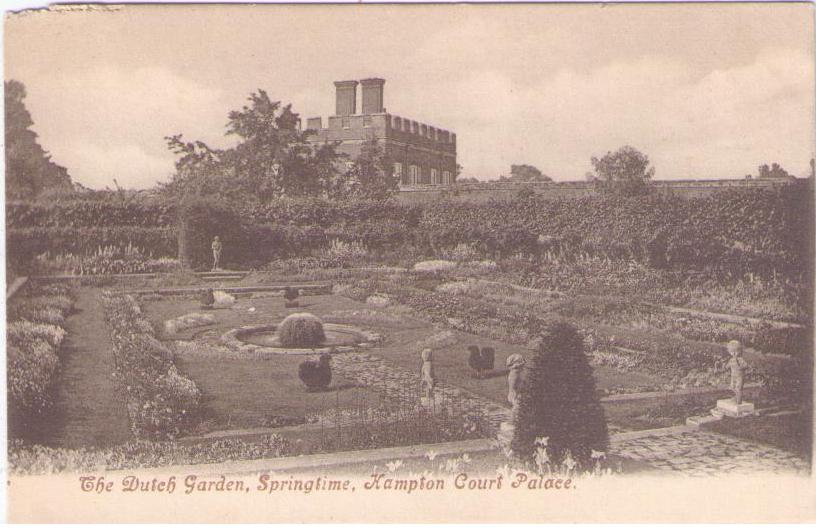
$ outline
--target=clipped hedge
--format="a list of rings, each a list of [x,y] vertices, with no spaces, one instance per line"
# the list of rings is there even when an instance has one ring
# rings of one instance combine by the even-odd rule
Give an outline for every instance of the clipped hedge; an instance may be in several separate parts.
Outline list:
[[[124,247],[131,245],[142,249],[156,257],[175,256],[177,245],[175,229],[168,227],[111,226],[101,224],[96,226],[75,228],[68,226],[46,227],[8,228],[6,234],[8,265],[13,269],[27,272],[35,256],[48,252],[54,255],[63,254],[88,255],[97,252],[99,248],[107,246]]]
[[[661,195],[634,198],[594,196],[568,199],[553,199],[538,195],[478,204],[456,201],[442,201],[429,204],[425,209],[419,230],[429,234],[436,248],[453,247],[459,244],[479,243],[487,253],[506,253],[512,250],[535,253],[530,237],[539,239],[540,250],[564,252],[568,255],[581,252],[613,259],[633,259],[656,266],[684,269],[712,269],[740,273],[750,271],[764,273],[779,272],[791,275],[806,274],[812,253],[812,223],[803,219],[813,219],[812,194],[798,184],[775,189],[728,190],[699,198],[666,197]]]
[[[8,226],[17,227],[70,228],[97,227],[101,225],[116,226],[130,226],[147,228],[164,227],[172,227],[176,218],[175,207],[171,205],[150,204],[104,200],[95,201],[81,200],[66,200],[68,201],[38,202],[8,202],[6,208],[6,221]]]
[[[44,205],[39,203],[11,203],[7,215],[9,255],[22,260],[43,252],[80,254],[94,251],[98,246],[131,244],[151,250],[155,256],[177,256],[176,235],[180,225],[190,244],[181,252],[202,267],[211,260],[210,241],[219,233],[224,243],[223,258],[237,265],[254,266],[276,258],[299,256],[327,246],[330,240],[359,241],[372,251],[410,246],[439,256],[460,245],[472,245],[484,257],[504,257],[518,253],[534,255],[553,251],[566,257],[587,254],[613,259],[636,260],[657,268],[713,270],[739,274],[746,272],[800,276],[807,272],[813,255],[813,200],[805,182],[774,189],[731,189],[703,197],[669,197],[657,194],[637,198],[594,196],[575,198],[553,198],[534,194],[476,204],[447,198],[413,206],[392,202],[353,201],[339,202],[318,198],[293,200],[283,199],[264,204],[229,205],[215,198],[197,198],[179,207],[159,203],[71,201]]]

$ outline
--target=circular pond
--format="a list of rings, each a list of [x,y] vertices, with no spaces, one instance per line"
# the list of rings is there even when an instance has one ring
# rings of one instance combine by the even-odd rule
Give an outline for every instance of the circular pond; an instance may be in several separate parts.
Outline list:
[[[324,328],[324,333],[326,338],[321,345],[323,347],[356,345],[361,342],[361,337],[358,333],[351,330],[329,330]],[[272,330],[246,334],[241,338],[245,343],[252,344],[264,347],[273,347],[277,348],[281,347],[277,331]]]
[[[284,347],[280,345],[277,330],[277,324],[258,325],[241,327],[227,332],[221,338],[222,343],[235,350],[251,354],[272,354],[305,355],[319,353],[342,353],[370,347],[381,340],[381,336],[352,326],[339,324],[324,323],[323,328],[327,339],[317,348],[306,348]]]

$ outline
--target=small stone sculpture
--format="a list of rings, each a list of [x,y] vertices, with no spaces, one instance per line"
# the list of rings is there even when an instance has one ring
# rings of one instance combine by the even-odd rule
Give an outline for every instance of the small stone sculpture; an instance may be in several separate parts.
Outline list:
[[[435,384],[435,378],[432,360],[432,350],[428,348],[421,350],[421,357],[422,361],[420,373],[420,385],[424,398],[427,399],[428,403],[432,402],[433,395],[433,391]]]
[[[728,351],[731,356],[727,364],[731,372],[730,388],[734,393],[734,402],[738,405],[742,403],[742,396],[744,384],[744,373],[747,363],[742,356],[743,346],[738,340],[733,340],[728,343],[727,347]]]
[[[211,247],[212,247],[213,257],[213,264],[212,271],[219,269],[220,263],[220,258],[223,247],[218,235],[216,235],[213,240]]]
[[[508,379],[508,402],[512,405],[515,413],[518,403],[518,392],[520,388],[521,376],[521,372],[525,364],[525,358],[520,354],[516,353],[509,356],[506,361],[506,366],[509,370]]]

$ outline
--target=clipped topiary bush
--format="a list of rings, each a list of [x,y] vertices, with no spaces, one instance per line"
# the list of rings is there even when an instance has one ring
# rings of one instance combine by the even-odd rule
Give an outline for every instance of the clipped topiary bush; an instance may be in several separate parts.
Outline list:
[[[579,464],[590,465],[593,450],[604,451],[608,444],[608,432],[604,414],[596,390],[591,367],[583,349],[583,339],[573,326],[564,322],[549,322],[542,327],[540,347],[528,364],[527,372],[522,380],[519,392],[514,434],[511,445],[512,453],[523,461],[531,461],[535,456],[537,438],[547,438],[546,444],[549,458],[554,464],[560,464],[569,453]]]
[[[325,335],[322,322],[318,317],[308,313],[295,313],[286,317],[280,325],[278,329],[278,336],[280,344],[284,347],[313,348],[320,346],[325,340]]]
[[[468,351],[468,365],[472,371],[472,377],[480,378],[481,355],[479,347],[475,345],[471,345],[467,347]]]
[[[321,354],[318,361],[310,360],[305,360],[299,364],[298,373],[300,379],[307,387],[309,391],[326,388],[330,385],[332,376],[330,362],[330,354]]]
[[[299,290],[290,286],[286,286],[284,290],[283,296],[285,300],[285,308],[294,308],[299,306],[299,302],[296,300],[299,296]]]
[[[490,347],[483,347],[481,350],[481,369],[485,372],[494,370],[495,365],[495,352],[494,348]]]
[[[207,289],[202,291],[199,298],[201,309],[212,309],[215,301],[214,295],[212,289]]]

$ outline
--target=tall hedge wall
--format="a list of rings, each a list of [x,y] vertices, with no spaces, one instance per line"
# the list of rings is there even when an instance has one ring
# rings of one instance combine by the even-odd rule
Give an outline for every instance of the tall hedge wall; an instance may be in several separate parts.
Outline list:
[[[635,199],[612,198],[597,196],[568,199],[547,199],[542,194],[477,204],[453,200],[439,200],[423,205],[371,202],[330,202],[322,199],[282,200],[263,205],[243,205],[236,208],[224,230],[225,257],[239,261],[232,264],[257,265],[276,257],[298,255],[327,244],[331,239],[360,240],[373,250],[406,245],[444,249],[460,243],[476,243],[487,254],[496,256],[547,251],[583,252],[610,257],[645,261],[657,267],[700,269],[713,266],[742,271],[801,273],[807,270],[812,259],[813,207],[812,188],[801,183],[781,188],[728,190],[702,198],[653,196]],[[39,252],[93,252],[100,245],[125,245],[129,242],[152,251],[154,256],[175,256],[179,253],[176,238],[179,216],[173,205],[109,202],[71,201],[51,204],[11,203],[7,205],[7,239],[10,258],[24,257]],[[217,224],[204,230],[199,246],[220,229]],[[206,243],[198,259],[206,260],[210,249]]]
[[[718,265],[725,269],[754,270],[760,272],[776,271],[797,274],[807,271],[812,255],[813,192],[798,186],[789,186],[775,190],[729,190],[702,198],[685,198],[657,196],[635,199],[610,198],[597,196],[558,200],[529,196],[509,202],[497,201],[477,205],[461,202],[438,202],[425,209],[420,229],[432,236],[435,246],[449,246],[464,242],[482,242],[488,251],[503,253],[530,244],[531,236],[544,236],[543,248],[566,248],[616,258],[662,261],[658,265],[697,269]],[[508,245],[503,242],[515,233]]]

